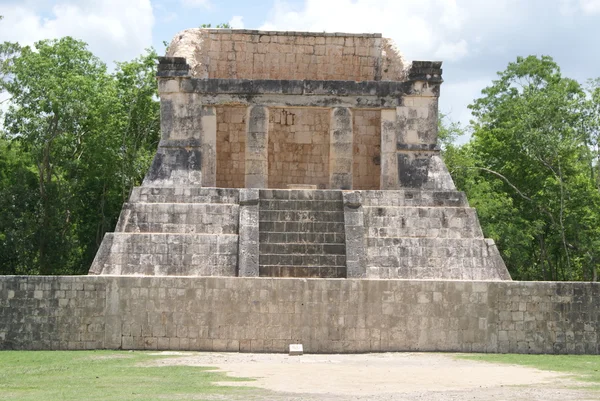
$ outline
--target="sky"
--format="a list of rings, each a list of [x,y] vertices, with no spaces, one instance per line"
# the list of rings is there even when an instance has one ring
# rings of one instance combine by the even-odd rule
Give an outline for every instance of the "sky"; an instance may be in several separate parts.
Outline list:
[[[443,83],[439,109],[453,120],[467,125],[470,117],[468,106],[508,63],[520,56],[535,55],[550,55],[560,66],[563,74],[584,83],[587,79],[600,77],[600,0],[76,0],[0,0],[0,41],[15,41],[27,46],[38,40],[69,35],[87,42],[92,52],[108,64],[132,59],[151,46],[164,54],[164,41],[169,41],[177,32],[205,24],[231,23],[232,28],[367,33],[377,32],[393,39],[407,60],[443,60]]]

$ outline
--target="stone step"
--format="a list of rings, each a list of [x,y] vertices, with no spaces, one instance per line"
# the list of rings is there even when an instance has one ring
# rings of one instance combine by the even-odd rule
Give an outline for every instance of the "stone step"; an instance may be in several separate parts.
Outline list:
[[[295,277],[318,278],[346,278],[346,267],[321,266],[305,267],[300,266],[260,265],[259,268],[259,277]]]
[[[264,243],[318,243],[341,244],[345,244],[345,234],[341,233],[321,233],[299,232],[260,232],[259,237],[259,242]]]
[[[468,207],[468,203],[464,193],[457,191],[433,191],[411,190],[387,190],[383,191],[362,191],[363,201],[363,206],[406,206],[439,207]]]
[[[343,204],[341,201],[319,200],[260,200],[260,206],[261,210],[276,211],[319,211],[324,212],[328,211],[333,212],[343,212]]]
[[[398,238],[413,238],[418,239],[422,238],[457,239],[482,239],[483,237],[480,227],[465,226],[464,228],[436,228],[416,227],[408,225],[405,227],[396,228],[388,227],[368,227],[366,234],[367,238],[397,239]]]
[[[260,200],[302,200],[325,201],[342,201],[342,191],[338,190],[303,190],[270,189],[266,190],[259,190],[259,196]]]
[[[260,243],[259,248],[260,254],[288,254],[313,255],[322,254],[345,255],[345,244],[333,243],[335,244],[325,243]]]
[[[406,237],[483,238],[483,233],[478,222],[475,210],[471,208],[450,208],[412,207],[364,207],[364,220],[367,231],[367,236],[378,237]]]
[[[344,222],[303,222],[287,221],[289,222],[280,221],[276,222],[272,221],[259,221],[259,232],[296,232],[319,233],[327,233],[344,234]]]
[[[181,233],[238,234],[238,220],[239,206],[234,204],[188,203],[128,203],[124,205],[115,231],[150,233]]]
[[[259,221],[265,222],[270,221],[276,221],[274,222],[282,221],[289,222],[287,221],[304,222],[344,222],[344,211],[332,211],[310,210],[260,210],[259,215]]]
[[[493,241],[482,239],[455,239],[433,238],[377,238],[367,237],[367,255],[369,258],[374,257],[386,257],[391,256],[405,258],[448,258],[452,257],[463,258],[489,256],[490,252],[495,252],[495,248],[490,251],[490,247]]]
[[[238,235],[189,234],[107,233],[100,249],[92,266],[93,271],[99,271],[103,274],[116,274],[171,275],[191,275],[196,276],[209,275],[235,276],[235,266],[237,266],[238,240]]]
[[[216,188],[196,187],[181,186],[177,187],[136,187],[131,190],[130,203],[140,202],[153,203],[230,203],[236,204],[239,203],[239,189],[225,188]]]
[[[336,266],[340,267],[346,265],[346,259],[345,255],[337,254],[314,254],[310,255],[294,254],[275,254],[261,253],[259,257],[259,265],[282,265],[305,266]]]

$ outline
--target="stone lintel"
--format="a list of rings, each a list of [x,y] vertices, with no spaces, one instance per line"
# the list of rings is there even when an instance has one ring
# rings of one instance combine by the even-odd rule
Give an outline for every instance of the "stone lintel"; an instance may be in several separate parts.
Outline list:
[[[440,61],[413,61],[409,70],[408,75],[408,81],[424,81],[432,83],[437,83],[439,84],[443,82],[442,75],[442,68],[441,70],[442,62]]]
[[[159,57],[159,62],[157,68],[157,77],[180,77],[189,76],[189,70],[190,68],[186,61],[186,59],[182,57]]]
[[[393,98],[405,95],[421,95],[420,91],[415,90],[414,82],[406,81],[402,82],[394,81],[355,81],[333,80],[304,80],[240,79],[208,78],[203,79],[195,78],[181,79],[181,91],[186,92],[208,94],[239,94],[249,96],[254,96],[264,94],[305,95],[350,96],[373,96],[383,98]],[[439,95],[439,85],[433,85],[428,89],[434,95]]]

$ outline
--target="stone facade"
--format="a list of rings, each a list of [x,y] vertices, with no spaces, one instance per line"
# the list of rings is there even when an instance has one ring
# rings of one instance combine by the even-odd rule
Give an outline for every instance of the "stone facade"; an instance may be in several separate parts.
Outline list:
[[[439,154],[437,143],[438,100],[441,82],[441,62],[415,61],[407,65],[391,41],[378,34],[338,34],[210,29],[191,29],[176,36],[158,67],[162,138],[155,158],[141,188],[136,188],[123,209],[115,233],[108,233],[89,272],[93,274],[120,274],[198,276],[227,276],[511,280],[493,241],[484,239],[475,212],[457,190]]]
[[[0,280],[0,349],[109,349],[268,352],[287,352],[289,344],[303,343],[305,353],[412,351],[583,354],[600,354],[600,283],[503,282],[334,279],[295,279],[200,277],[113,277],[109,276],[49,277],[32,276],[28,277],[2,276]]]

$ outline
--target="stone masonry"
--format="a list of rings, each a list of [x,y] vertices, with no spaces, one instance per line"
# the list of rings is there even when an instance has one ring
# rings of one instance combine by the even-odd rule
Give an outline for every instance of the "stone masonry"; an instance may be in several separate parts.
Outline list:
[[[577,354],[600,354],[600,283],[592,283],[430,280],[288,279],[226,277],[167,277],[61,276],[41,277],[0,276],[0,349],[98,349],[183,350],[251,352],[287,352],[288,344],[301,343],[307,353],[415,351]]]
[[[89,273],[99,274],[159,276],[203,276],[511,280],[494,242],[484,238],[475,212],[456,188],[439,154],[437,142],[438,102],[442,80],[441,62],[417,61],[406,63],[391,41],[376,34],[281,32],[217,29],[193,29],[177,34],[158,66],[162,137],[152,165],[141,187],[134,189],[121,214],[115,233],[107,233]]]

